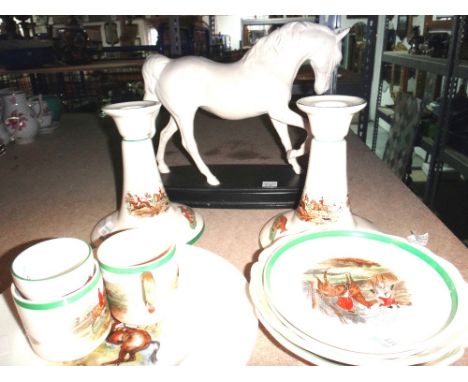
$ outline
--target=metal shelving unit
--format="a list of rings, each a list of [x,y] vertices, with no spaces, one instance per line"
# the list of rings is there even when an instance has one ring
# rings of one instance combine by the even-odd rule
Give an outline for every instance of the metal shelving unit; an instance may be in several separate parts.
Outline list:
[[[362,80],[363,97],[367,102],[367,106],[359,115],[357,131],[357,134],[363,142],[366,142],[369,117],[369,107],[371,92],[372,80],[372,76],[374,65],[374,59],[375,55],[378,21],[378,16],[368,16],[365,41],[364,55],[363,82]]]
[[[460,65],[460,55],[461,49],[464,39],[464,30],[467,16],[455,16],[453,22],[452,31],[452,35],[447,62],[447,80],[441,96],[442,100],[441,105],[439,130],[432,149],[427,184],[424,197],[425,202],[432,207],[437,193],[444,162],[449,156],[446,155],[446,145],[450,121],[452,102],[457,90],[458,77],[456,72],[468,74],[465,70],[466,67]],[[460,162],[455,162],[451,165],[459,166]],[[468,166],[468,157],[464,164]]]
[[[458,65],[454,68],[454,76],[462,78],[468,78],[468,61],[460,61]]]
[[[246,40],[243,32],[245,27],[246,28],[249,26],[265,26],[282,25],[289,22],[300,21],[316,22],[316,23],[320,22],[318,16],[313,16],[309,17],[289,17],[267,18],[243,19],[241,19],[241,27],[242,35],[241,42],[243,49],[251,46]]]
[[[130,59],[126,60],[104,60],[94,63],[79,65],[64,65],[18,70],[6,70],[0,69],[0,87],[13,87],[24,91],[29,96],[36,94],[53,94],[59,96],[64,106],[66,111],[74,112],[82,110],[93,110],[100,107],[105,99],[109,98],[109,102],[119,102],[141,98],[140,94],[134,93],[138,90],[136,86],[142,83],[141,67],[144,61],[143,59]]]
[[[468,176],[468,157],[450,147],[446,146],[448,132],[450,128],[450,118],[453,99],[456,93],[459,78],[468,78],[468,62],[460,60],[460,52],[465,36],[463,35],[467,16],[454,16],[452,24],[450,45],[447,58],[436,58],[427,56],[410,54],[406,52],[395,52],[385,51],[382,55],[382,65],[390,64],[423,72],[432,73],[443,77],[440,94],[440,111],[438,115],[438,128],[435,138],[423,137],[419,144],[431,157],[425,191],[423,200],[429,207],[433,208],[444,163],[448,164],[459,173],[466,177]],[[383,78],[383,71],[381,71],[377,101],[376,115],[374,121],[374,134],[372,142],[372,148],[375,152],[378,132],[379,118],[391,125],[394,111],[390,108],[381,106],[381,101]],[[388,18],[386,18],[385,34],[388,29]]]
[[[391,52],[385,51],[382,56],[382,62],[408,67],[437,74],[444,75],[446,74],[447,60],[443,58],[436,58],[428,56],[410,54],[406,52]]]
[[[443,58],[436,58],[428,56],[417,55],[413,55],[406,52],[393,52],[385,51],[382,55],[382,63],[385,63],[413,69],[423,72],[428,72],[447,77],[448,73],[447,60]],[[377,109],[375,121],[375,127],[377,127],[378,121],[377,117],[390,124],[393,122],[393,109],[386,107],[378,106]],[[378,130],[379,129],[375,128],[372,144],[372,149],[375,150],[376,146]],[[383,89],[379,88],[379,96],[378,105],[380,105],[380,95]],[[382,84],[382,77],[380,80],[380,87]]]

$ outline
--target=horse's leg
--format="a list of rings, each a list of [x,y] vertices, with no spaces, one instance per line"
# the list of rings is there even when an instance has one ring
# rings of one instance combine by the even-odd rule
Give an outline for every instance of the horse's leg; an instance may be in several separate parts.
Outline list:
[[[296,174],[301,174],[301,168],[298,163],[296,158],[289,158],[288,155],[292,150],[292,146],[288,130],[288,125],[277,120],[271,118],[272,123],[282,143],[285,150],[287,156],[288,162],[292,167]]]
[[[308,134],[305,140],[298,149],[294,150],[292,150],[288,153],[287,154],[287,160],[294,159],[305,154],[309,150],[312,137],[310,132],[308,132]]]
[[[301,145],[299,149],[295,150],[290,150],[287,155],[288,162],[300,156],[305,154],[306,150],[306,143],[311,140],[311,135],[310,128],[308,125],[308,121],[299,114],[293,111],[287,107],[280,107],[278,108],[272,108],[272,111],[268,113],[271,119],[278,121],[285,124],[295,126],[303,129],[307,131],[307,139]]]
[[[166,147],[168,142],[172,136],[177,130],[177,125],[175,121],[171,115],[169,122],[163,129],[161,132],[156,157],[159,171],[162,173],[169,173],[170,170],[166,163],[164,158],[165,154]]]
[[[195,112],[191,113],[187,113],[185,116],[180,116],[176,119],[182,139],[182,143],[184,147],[191,156],[200,172],[206,177],[208,184],[215,186],[220,184],[219,180],[215,177],[204,162],[199,153],[198,147],[194,137],[194,120]]]

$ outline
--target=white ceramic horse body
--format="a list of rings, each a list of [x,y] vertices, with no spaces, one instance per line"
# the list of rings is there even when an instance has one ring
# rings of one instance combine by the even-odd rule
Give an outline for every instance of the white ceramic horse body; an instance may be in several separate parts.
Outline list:
[[[225,119],[241,119],[256,116],[265,112],[271,101],[262,97],[258,97],[258,92],[252,93],[246,92],[247,85],[263,74],[258,70],[246,72],[239,62],[228,64],[217,63],[203,57],[189,56],[170,61],[161,74],[158,85],[160,92],[157,91],[157,96],[167,108],[177,115],[183,115],[188,111],[192,112],[200,107]],[[216,81],[205,81],[215,74],[223,78],[222,88]],[[192,89],[197,89],[195,98]],[[156,54],[153,59],[161,59]],[[181,87],[187,91],[180,91]]]
[[[341,40],[349,31],[334,32],[327,27],[308,22],[293,22],[283,26],[257,42],[239,61],[232,63],[217,63],[202,57],[190,56],[174,59],[170,59],[162,55],[155,54],[147,58],[142,71],[145,84],[145,100],[153,100],[160,101],[171,115],[168,125],[162,130],[157,153],[157,161],[160,172],[165,173],[170,171],[164,160],[165,148],[172,135],[179,129],[181,134],[183,146],[191,156],[201,173],[205,175],[209,184],[219,185],[218,179],[213,175],[200,156],[194,136],[194,117],[198,108],[204,109],[222,118],[235,120],[268,114],[287,154],[288,161],[296,173],[300,173],[301,169],[296,158],[304,153],[304,145],[298,150],[293,150],[287,127],[291,125],[305,129],[305,118],[289,109],[289,104],[293,82],[301,65],[308,59],[315,73],[314,90],[320,95],[328,89],[336,66],[341,60]]]

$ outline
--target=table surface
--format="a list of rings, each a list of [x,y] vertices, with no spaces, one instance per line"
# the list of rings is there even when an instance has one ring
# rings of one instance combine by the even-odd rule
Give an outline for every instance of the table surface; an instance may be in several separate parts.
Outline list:
[[[93,227],[103,217],[119,207],[119,139],[111,133],[116,130],[112,120],[89,114],[63,114],[60,127],[51,134],[37,136],[35,142],[27,145],[10,145],[0,161],[0,291],[5,290],[11,282],[9,266],[19,252],[33,243],[50,237],[67,236],[77,237],[88,241]],[[468,249],[354,134],[350,133],[347,138],[349,200],[353,212],[370,220],[384,233],[406,237],[411,234],[429,233],[428,248],[453,263],[468,281]],[[245,163],[284,164],[284,156],[273,135],[264,126],[263,119],[251,119],[237,122],[220,120],[206,115],[196,115],[197,137],[201,153],[208,164]],[[216,253],[229,261],[243,273],[248,281],[251,266],[259,255],[258,235],[263,225],[281,209],[196,209],[205,219],[205,231],[195,245]],[[257,342],[249,365],[301,365],[308,364],[277,343],[260,324]],[[167,160],[169,165],[182,165],[190,163],[174,141],[168,145]],[[466,352],[456,365],[468,365],[468,352]],[[223,147],[223,156],[215,155]],[[242,159],[238,156],[240,148],[243,154]]]

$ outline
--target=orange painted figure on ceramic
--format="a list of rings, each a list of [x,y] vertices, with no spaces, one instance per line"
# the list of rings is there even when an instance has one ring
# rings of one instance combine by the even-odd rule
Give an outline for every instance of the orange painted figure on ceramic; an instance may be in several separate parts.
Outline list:
[[[155,216],[164,211],[167,210],[169,204],[169,200],[165,192],[161,190],[156,195],[156,193],[152,195],[148,193],[145,193],[144,196],[134,195],[128,192],[125,199],[129,212],[133,215],[140,216]]]
[[[324,279],[323,283],[319,278],[317,278],[318,286],[318,291],[321,295],[329,297],[334,297],[343,295],[346,291],[346,286],[342,284],[336,285],[334,285],[328,282],[327,275],[327,271],[325,271],[324,274]]]
[[[145,330],[123,326],[120,322],[116,321],[112,324],[112,328],[106,340],[108,342],[115,345],[120,345],[120,351],[117,359],[115,360],[104,363],[103,365],[118,365],[121,363],[135,361],[137,353],[149,347],[152,342],[151,335]]]
[[[376,298],[379,302],[379,307],[391,308],[395,307],[399,307],[402,305],[411,305],[411,296],[401,282],[397,278],[395,275],[388,273],[384,273],[376,276],[371,280],[371,291],[375,294]]]
[[[365,298],[358,284],[354,281],[349,273],[345,274],[347,280],[345,284],[340,284],[334,285],[328,282],[327,275],[327,270],[324,273],[324,280],[323,282],[317,277],[317,290],[320,295],[328,297],[337,297],[337,301],[336,304],[341,308],[347,311],[354,311],[354,301],[367,307],[368,308],[372,307],[376,302],[375,300],[369,301]]]
[[[188,221],[190,225],[191,226],[195,224],[193,212],[188,208],[183,206],[179,206],[179,208],[181,211],[183,215]]]
[[[276,230],[274,231],[278,231],[281,233],[286,231],[287,218],[283,215],[281,215],[275,222],[273,228]]]
[[[103,292],[102,293],[100,289],[98,289],[98,303],[94,308],[92,311],[93,318],[94,317],[99,317],[104,309],[106,308],[106,303],[105,288]]]
[[[375,300],[369,301],[367,301],[363,295],[361,290],[358,284],[354,282],[354,281],[349,273],[348,272],[347,277],[348,287],[350,296],[356,301],[361,304],[367,307],[368,308],[372,307],[376,302]]]

